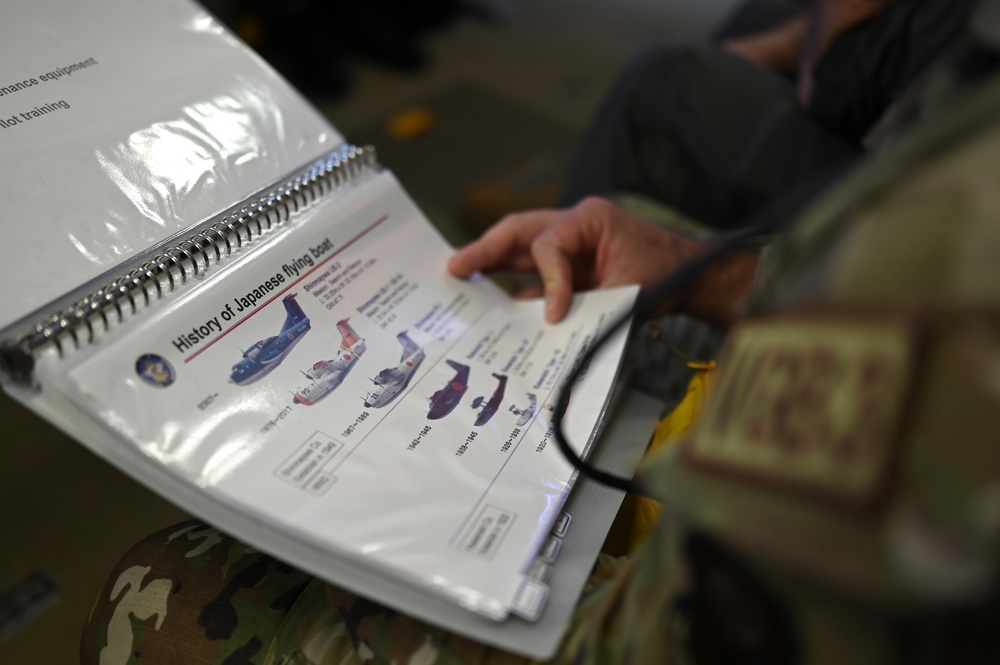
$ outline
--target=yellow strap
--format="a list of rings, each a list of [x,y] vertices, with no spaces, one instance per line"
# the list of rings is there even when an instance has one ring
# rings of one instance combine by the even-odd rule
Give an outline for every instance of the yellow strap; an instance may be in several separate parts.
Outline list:
[[[659,421],[646,455],[650,455],[677,443],[691,430],[700,415],[715,372],[715,362],[700,363],[689,360],[688,366],[697,370],[689,382],[684,398],[673,410]],[[631,547],[635,547],[647,537],[659,520],[663,507],[661,503],[646,497],[641,497],[636,502]]]

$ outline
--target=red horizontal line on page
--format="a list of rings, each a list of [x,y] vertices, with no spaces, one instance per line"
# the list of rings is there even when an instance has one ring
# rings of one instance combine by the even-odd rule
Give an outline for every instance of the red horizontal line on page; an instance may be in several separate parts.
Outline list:
[[[309,270],[301,275],[256,308],[250,313],[217,336],[200,349],[184,359],[183,363],[188,363],[262,310],[269,304],[283,295],[287,292],[349,247],[389,219],[389,215],[383,215],[348,241],[342,246]]]

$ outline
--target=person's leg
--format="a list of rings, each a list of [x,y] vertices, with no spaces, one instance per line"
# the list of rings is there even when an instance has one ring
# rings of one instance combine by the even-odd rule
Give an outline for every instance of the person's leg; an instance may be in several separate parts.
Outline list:
[[[201,523],[193,520],[155,533],[133,547],[112,572],[105,587],[88,616],[81,641],[81,665],[115,665],[129,663],[262,663],[274,634],[313,578],[273,559]]]
[[[525,665],[525,659],[440,630],[325,583],[276,560],[200,522],[191,521],[153,533],[127,552],[112,572],[87,619],[81,639],[81,665],[172,665],[179,663],[205,665],[349,665],[367,662],[418,662],[430,665]]]
[[[624,72],[606,101],[580,151],[580,156],[564,190],[563,203],[570,204],[585,196],[631,192],[651,197],[698,221],[720,228],[730,228],[812,176],[852,165],[864,154],[861,149],[825,131],[799,108],[792,85],[782,77],[713,45],[659,48],[647,53]]]

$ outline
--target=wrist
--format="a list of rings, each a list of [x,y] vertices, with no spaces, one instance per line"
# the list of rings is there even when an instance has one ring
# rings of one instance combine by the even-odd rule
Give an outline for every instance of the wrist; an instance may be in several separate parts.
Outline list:
[[[720,259],[707,270],[687,292],[676,309],[681,312],[724,327],[729,327],[741,317],[754,285],[760,255],[755,252],[735,252]]]

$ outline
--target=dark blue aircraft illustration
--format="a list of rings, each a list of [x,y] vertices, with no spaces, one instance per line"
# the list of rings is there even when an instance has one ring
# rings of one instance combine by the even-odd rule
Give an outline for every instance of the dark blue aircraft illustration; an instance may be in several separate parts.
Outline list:
[[[445,417],[457,406],[468,387],[469,366],[446,359],[446,363],[456,371],[456,375],[451,379],[447,385],[434,393],[430,399],[431,405],[427,417],[430,421]]]
[[[293,399],[294,404],[313,405],[331,393],[340,386],[351,370],[366,350],[365,341],[358,336],[349,323],[349,319],[343,319],[337,323],[337,328],[341,335],[340,354],[332,359],[319,361],[313,364],[310,370],[302,373],[311,381],[306,385],[297,389]]]
[[[508,376],[501,374],[493,373],[492,377],[498,380],[498,385],[488,402],[484,396],[479,396],[474,399],[471,406],[479,411],[474,425],[478,427],[486,424],[493,416],[497,411],[503,399]]]
[[[399,363],[394,367],[383,369],[375,377],[371,379],[375,387],[367,393],[363,399],[365,408],[377,408],[384,407],[396,398],[408,385],[417,369],[425,358],[424,350],[413,341],[404,330],[396,336],[402,347],[402,355]]]
[[[277,367],[294,347],[311,328],[310,320],[295,299],[297,294],[292,293],[282,299],[286,312],[286,317],[279,334],[256,342],[244,352],[241,360],[233,366],[230,381],[238,385],[245,385],[260,379]]]

